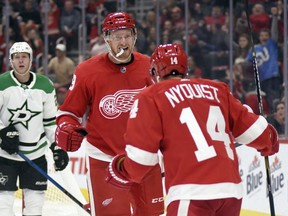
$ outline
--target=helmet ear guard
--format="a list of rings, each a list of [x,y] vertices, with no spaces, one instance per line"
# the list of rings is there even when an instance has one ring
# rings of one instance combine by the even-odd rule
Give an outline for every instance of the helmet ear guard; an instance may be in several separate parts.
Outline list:
[[[150,62],[150,73],[151,77],[154,82],[158,82],[160,78],[165,78],[168,76],[176,76],[181,75],[185,77],[187,73],[187,56],[182,46],[178,44],[166,44],[164,45],[160,45],[156,48],[151,57]]]

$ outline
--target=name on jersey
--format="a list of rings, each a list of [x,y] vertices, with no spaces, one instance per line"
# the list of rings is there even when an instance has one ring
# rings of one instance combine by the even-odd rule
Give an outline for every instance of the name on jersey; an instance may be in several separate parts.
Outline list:
[[[173,108],[175,107],[175,105],[185,100],[185,98],[192,99],[200,98],[204,98],[210,100],[215,100],[218,102],[220,102],[218,98],[218,88],[213,87],[213,86],[201,84],[181,84],[174,86],[169,89],[165,93],[166,96]]]

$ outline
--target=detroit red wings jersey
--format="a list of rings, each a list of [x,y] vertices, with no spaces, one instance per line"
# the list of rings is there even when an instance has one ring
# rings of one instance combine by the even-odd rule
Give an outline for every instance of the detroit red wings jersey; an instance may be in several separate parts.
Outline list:
[[[249,145],[259,149],[264,149],[267,145],[271,145],[266,121],[263,116],[258,116],[252,113],[230,94],[228,86],[224,83],[201,79],[184,80],[176,79],[170,79],[154,85],[144,90],[137,96],[130,115],[125,136],[127,157],[124,163],[126,177],[133,181],[139,182],[143,176],[154,165],[158,163],[157,152],[159,148],[163,154],[165,171],[167,198],[167,206],[171,201],[180,199],[203,200],[231,197],[242,198],[242,187],[238,169],[238,161],[233,142],[234,138],[240,143]]]
[[[109,60],[107,53],[93,57],[79,65],[76,69],[74,75],[71,85],[64,103],[60,108],[59,115],[57,118],[57,124],[61,124],[61,116],[68,115],[72,117],[82,118],[88,107],[88,114],[86,123],[86,127],[88,131],[87,140],[88,142],[106,154],[113,156],[120,151],[124,151],[125,142],[123,137],[126,127],[126,123],[136,94],[151,84],[151,80],[149,72],[149,57],[136,52],[132,54],[134,58],[133,63],[116,65]]]

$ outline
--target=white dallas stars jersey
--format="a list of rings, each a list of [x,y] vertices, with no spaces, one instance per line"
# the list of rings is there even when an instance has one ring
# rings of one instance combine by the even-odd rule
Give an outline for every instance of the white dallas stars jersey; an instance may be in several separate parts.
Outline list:
[[[1,75],[0,76],[0,130],[10,125],[14,125],[19,132],[20,145],[19,148],[29,159],[33,160],[43,155],[50,144],[55,140],[54,135],[56,127],[55,118],[57,110],[57,106],[55,90],[52,82],[47,77],[30,72],[33,77],[32,82],[28,85],[21,84],[13,75],[12,71],[8,71]],[[10,155],[4,150],[0,149],[0,157],[3,157],[15,160],[23,160],[19,155]]]

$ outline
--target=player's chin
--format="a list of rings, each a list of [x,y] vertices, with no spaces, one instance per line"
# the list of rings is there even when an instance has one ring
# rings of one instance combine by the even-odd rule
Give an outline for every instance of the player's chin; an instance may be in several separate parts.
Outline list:
[[[29,69],[27,68],[20,68],[16,69],[19,74],[23,74],[27,72],[26,71]]]
[[[125,50],[124,52],[120,57],[120,59],[127,59],[131,54],[131,50]]]

